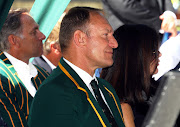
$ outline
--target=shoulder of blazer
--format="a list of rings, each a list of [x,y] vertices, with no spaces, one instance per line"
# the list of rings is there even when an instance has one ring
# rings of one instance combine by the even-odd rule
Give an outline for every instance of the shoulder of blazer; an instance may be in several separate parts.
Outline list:
[[[33,62],[32,60],[32,64],[40,66],[42,62],[43,63],[47,63],[46,62],[41,56],[39,57],[34,57]]]
[[[8,59],[4,54],[3,52],[0,52],[0,75],[4,76],[5,77],[10,80],[13,85],[14,86],[19,83],[19,81],[15,75],[16,72],[13,68],[13,66]]]
[[[45,79],[46,78],[49,76],[49,73],[43,68],[39,66],[35,65],[34,65],[36,68],[38,72],[38,76],[42,75]]]

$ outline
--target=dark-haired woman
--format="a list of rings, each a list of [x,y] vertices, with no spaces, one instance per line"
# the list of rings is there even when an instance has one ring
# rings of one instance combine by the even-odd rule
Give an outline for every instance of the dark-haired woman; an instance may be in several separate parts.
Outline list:
[[[152,87],[152,75],[158,72],[157,66],[159,61],[158,59],[161,55],[158,50],[160,45],[158,35],[155,30],[147,26],[143,25],[123,25],[115,31],[114,35],[119,45],[117,49],[115,49],[113,58],[114,62],[113,66],[108,68],[104,68],[101,73],[101,77],[105,79],[111,83],[115,89],[120,99],[123,112],[123,115],[125,122],[126,127],[134,127],[136,124],[136,127],[140,127],[142,123],[146,113],[148,109],[148,104],[146,103],[150,96],[149,94]],[[132,117],[134,113],[134,118]],[[135,124],[133,123],[135,119]]]

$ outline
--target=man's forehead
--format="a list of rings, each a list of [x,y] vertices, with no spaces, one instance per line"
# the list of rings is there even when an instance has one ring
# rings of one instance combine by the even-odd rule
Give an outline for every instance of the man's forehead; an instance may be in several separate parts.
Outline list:
[[[21,17],[21,21],[30,22],[37,24],[36,23],[30,14],[26,12],[25,12],[23,13],[22,13]]]
[[[21,20],[23,28],[27,29],[25,28],[28,27],[29,27],[29,31],[30,30],[40,27],[39,26],[34,20],[30,14],[26,12],[24,12],[23,14],[22,12]]]
[[[23,12],[21,15],[21,19],[24,20],[33,20],[35,22],[31,15],[27,12]]]
[[[97,25],[101,27],[99,30],[105,30],[109,32],[114,32],[111,26],[107,20],[104,16],[104,15],[99,14],[101,13],[95,13],[93,14],[92,12],[90,19],[90,24],[93,25]]]

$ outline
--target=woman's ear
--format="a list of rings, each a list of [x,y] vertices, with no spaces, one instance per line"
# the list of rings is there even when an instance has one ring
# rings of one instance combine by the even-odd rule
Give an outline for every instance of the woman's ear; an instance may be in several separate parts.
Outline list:
[[[86,39],[87,35],[83,32],[81,30],[77,30],[76,32],[75,30],[74,37],[74,41],[76,45],[80,47],[86,45]]]

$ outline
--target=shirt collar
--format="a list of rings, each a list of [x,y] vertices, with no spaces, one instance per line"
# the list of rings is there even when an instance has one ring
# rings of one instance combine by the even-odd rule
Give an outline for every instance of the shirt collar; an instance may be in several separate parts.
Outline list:
[[[52,70],[56,68],[57,67],[48,60],[50,59],[47,59],[43,54],[42,56],[43,58],[48,64]]]
[[[63,57],[63,60],[75,71],[87,86],[89,86],[90,82],[94,79],[97,81],[98,84],[97,78],[96,78],[94,73],[93,77],[87,73],[87,72],[76,66]]]
[[[9,60],[13,66],[17,73],[23,73],[24,69],[27,70],[25,69],[29,70],[29,73],[31,77],[35,77],[38,73],[37,70],[34,65],[30,62],[27,64],[24,62],[14,57],[8,53],[6,52],[4,52],[5,55]]]

